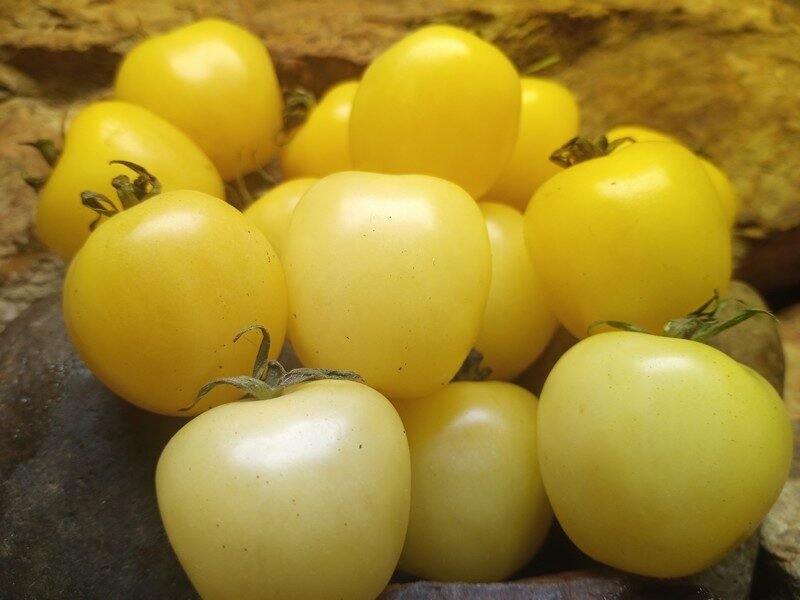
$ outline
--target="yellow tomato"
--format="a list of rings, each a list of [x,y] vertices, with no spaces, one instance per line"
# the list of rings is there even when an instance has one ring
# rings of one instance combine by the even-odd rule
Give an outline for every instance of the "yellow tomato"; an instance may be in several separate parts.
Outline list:
[[[492,251],[492,275],[489,296],[480,331],[474,347],[483,355],[483,366],[491,368],[491,379],[511,380],[519,374],[537,358],[547,345],[557,326],[557,321],[544,299],[544,292],[528,256],[523,233],[523,215],[515,209],[502,204],[484,202],[479,204],[485,219]]]
[[[278,135],[282,128],[282,96],[269,53],[260,39],[238,25],[217,19],[204,19],[141,42],[130,51],[120,64],[115,83],[115,93],[118,98],[147,108],[181,128],[206,152],[225,180],[251,171],[269,161],[276,153]]]
[[[192,404],[199,389],[213,378],[249,372],[255,359],[256,346],[245,343],[233,344],[232,338],[246,326],[257,322],[267,327],[273,340],[271,355],[278,356],[285,335],[287,308],[285,281],[280,262],[265,237],[236,210],[220,199],[193,191],[174,191],[158,195],[112,217],[95,230],[72,261],[65,280],[63,296],[64,317],[68,333],[79,355],[99,380],[124,399],[144,409],[168,415],[190,415],[241,396],[233,390],[220,388],[187,413],[180,410]]]
[[[39,197],[35,218],[35,232],[42,243],[65,260],[69,260],[90,234],[89,225],[98,216],[81,203],[81,192],[88,190],[104,194],[120,208],[111,180],[119,174],[132,175],[131,171],[122,165],[108,163],[113,160],[126,160],[143,166],[161,182],[163,190],[191,189],[224,198],[223,183],[213,164],[188,136],[160,117],[139,107],[123,102],[107,101],[90,104],[72,120],[67,131],[63,150]]]
[[[551,153],[578,134],[580,121],[579,107],[571,91],[557,82],[535,77],[523,77],[522,82],[521,113],[517,141],[510,160],[484,197],[487,200],[506,203],[523,211],[536,189],[548,178],[561,170],[549,160]]]
[[[455,182],[477,199],[487,191],[510,157],[516,140],[521,98],[519,77],[512,63],[495,47],[470,33],[451,26],[431,25],[420,29],[391,46],[373,61],[364,74],[353,104],[350,131],[351,155],[355,169],[396,174],[427,174]]]
[[[775,390],[757,373],[715,349],[697,342],[636,333],[608,332],[589,337],[568,350],[550,372],[541,395],[539,407],[539,457],[544,485],[558,520],[571,540],[588,555],[613,567],[652,577],[682,577],[713,565],[751,535],[781,491],[792,459],[792,430],[783,402]]]
[[[350,381],[317,381],[289,387],[283,396],[269,400],[233,403],[212,409],[189,422],[169,441],[157,465],[156,486],[159,509],[171,544],[194,586],[205,600],[267,598],[373,600],[383,590],[394,570],[403,544],[409,513],[410,480],[408,445],[400,419],[388,400],[369,387]]]
[[[449,581],[484,582],[504,580],[527,563],[540,547],[552,522],[552,511],[544,491],[539,469],[536,437],[537,399],[527,390],[506,382],[455,382],[429,397],[395,403],[408,436],[411,459],[411,509],[407,536],[399,564],[402,570],[427,579]]]
[[[359,373],[367,383],[392,399],[426,396],[447,384],[465,359],[478,333],[490,285],[491,253],[485,224],[476,203],[465,191],[448,181],[421,175],[398,176],[344,171],[322,179],[302,196],[292,217],[283,255],[290,301],[289,337],[298,356],[305,366],[346,369]]]
[[[525,213],[525,238],[531,260],[540,278],[548,303],[561,323],[578,339],[586,336],[590,325],[599,320],[625,321],[658,333],[666,321],[688,314],[718,292],[724,295],[731,274],[731,234],[714,189],[696,157],[681,145],[652,141],[626,145],[607,156],[582,162],[552,177],[537,190]]]
[[[306,120],[291,137],[288,143],[280,149],[280,164],[283,175],[286,179],[301,177],[322,177],[335,172],[352,170],[349,145],[349,129],[350,115],[354,96],[359,85],[357,81],[346,81],[333,86],[321,99],[308,115]]]
[[[735,188],[726,173],[710,161],[698,156],[698,158],[716,190],[723,208],[728,224],[734,225],[739,208],[739,198]],[[655,130],[641,126],[627,125],[613,128],[606,133],[607,140],[612,141],[625,137],[629,137],[636,141],[670,141],[674,143],[682,143],[675,138]]]
[[[283,251],[290,221],[293,212],[302,195],[313,185],[318,181],[314,178],[300,178],[281,182],[254,201],[243,213],[267,238],[280,258],[283,258]]]

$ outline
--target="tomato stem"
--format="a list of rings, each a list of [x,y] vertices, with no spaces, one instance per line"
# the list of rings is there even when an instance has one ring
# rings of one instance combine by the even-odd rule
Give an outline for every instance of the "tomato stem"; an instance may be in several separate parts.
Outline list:
[[[33,147],[38,150],[40,154],[50,167],[54,167],[61,153],[61,151],[55,147],[55,145],[52,140],[46,139],[37,139],[39,140],[22,142],[21,141],[20,145]]]
[[[284,92],[283,127],[279,141],[279,145],[285,145],[291,138],[291,133],[303,124],[311,111],[316,105],[317,101],[315,95],[305,88],[299,86],[291,89]]]
[[[550,161],[564,168],[568,168],[582,162],[593,159],[607,156],[622,144],[628,142],[636,142],[632,137],[623,137],[609,142],[605,135],[601,135],[594,139],[579,136],[573,138],[552,153],[550,157]]]
[[[553,66],[561,61],[561,54],[555,53],[535,61],[524,68],[521,73],[524,76],[534,75]]]
[[[481,366],[481,363],[484,357],[481,352],[474,348],[472,348],[462,364],[459,370],[451,381],[484,381],[491,375],[492,371],[491,367]]]
[[[351,371],[334,369],[298,368],[287,371],[280,362],[268,358],[271,342],[270,334],[264,325],[252,324],[238,332],[234,338],[234,343],[247,333],[255,330],[261,333],[262,339],[258,349],[251,376],[243,375],[217,378],[204,385],[199,391],[193,403],[189,406],[179,409],[182,413],[191,410],[212,390],[220,385],[230,385],[244,392],[242,399],[266,400],[280,396],[287,387],[305,382],[319,380],[345,380],[363,382],[361,376]]]
[[[773,313],[767,310],[753,307],[745,307],[741,300],[733,298],[720,299],[716,289],[711,298],[686,316],[670,320],[663,326],[663,334],[668,337],[704,342],[724,331],[758,315],[765,315],[777,321]],[[604,325],[630,332],[647,333],[652,333],[629,322],[610,320],[600,320],[592,323],[588,329],[589,336],[595,327]],[[731,303],[736,303],[742,306],[730,317],[723,320],[720,313]]]
[[[138,174],[133,181],[126,175],[119,175],[113,178],[111,182],[116,191],[123,209],[127,209],[149,198],[161,193],[161,185],[157,178],[148,172],[144,167],[132,162],[121,160],[112,160],[108,164],[120,164],[129,168]],[[119,210],[112,200],[100,193],[87,190],[80,193],[82,204],[96,213],[97,217],[89,226],[90,231],[93,231],[104,217],[108,218],[117,214]]]

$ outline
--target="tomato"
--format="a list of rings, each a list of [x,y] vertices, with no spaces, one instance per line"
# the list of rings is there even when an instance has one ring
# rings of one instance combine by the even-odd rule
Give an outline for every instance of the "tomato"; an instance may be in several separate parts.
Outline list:
[[[575,98],[570,90],[558,82],[536,77],[525,77],[521,79],[522,85],[521,112],[518,137],[511,158],[484,198],[493,201],[506,203],[523,211],[536,189],[548,178],[560,171],[559,167],[550,161],[551,153],[578,134],[580,119],[579,107]]]
[[[353,104],[350,128],[351,155],[355,169],[396,174],[426,174],[454,181],[477,199],[487,191],[510,157],[516,140],[521,98],[519,77],[512,63],[494,46],[467,32],[451,26],[430,25],[410,34],[386,50],[371,63],[364,74]]]
[[[243,213],[268,239],[280,258],[282,258],[290,220],[293,212],[302,195],[313,185],[317,182],[317,178],[299,178],[281,182],[258,198]]]
[[[253,364],[256,347],[243,343],[232,345],[232,335],[253,322],[267,326],[273,338],[272,354],[277,357],[285,334],[287,311],[285,280],[279,260],[265,237],[235,209],[221,200],[196,191],[169,191],[113,216],[95,230],[72,261],[64,283],[63,301],[64,319],[73,345],[90,370],[117,395],[141,408],[168,415],[196,414],[210,406],[238,398],[234,390],[220,389],[190,412],[180,411],[192,403],[199,388],[214,377],[243,373]]]
[[[701,163],[706,173],[711,180],[717,192],[727,220],[732,226],[735,222],[739,207],[739,200],[737,191],[724,171],[707,159],[697,156]],[[636,141],[669,141],[680,144],[678,140],[662,132],[641,126],[629,125],[614,127],[606,133],[608,140],[613,141],[625,137],[629,137]]]
[[[778,495],[787,476],[792,454],[792,430],[780,396],[759,374],[712,347],[692,341],[629,332],[607,332],[588,337],[566,352],[549,374],[539,401],[539,457],[544,484],[560,525],[576,545],[593,558],[620,569],[654,577],[680,577],[710,567],[753,533]]]
[[[410,475],[408,445],[400,419],[388,400],[365,385],[349,381],[317,381],[290,387],[283,396],[268,400],[232,403],[212,409],[189,422],[168,443],[159,460],[156,475],[156,489],[160,513],[171,544],[194,586],[203,598],[371,599],[379,595],[394,571],[403,543],[409,515]]]
[[[289,336],[300,361],[306,366],[355,370],[371,385],[392,399],[426,396],[443,386],[455,375],[478,334],[490,284],[491,256],[486,227],[476,202],[458,186],[440,179],[420,175],[396,176],[369,173],[345,172],[325,177],[303,195],[292,217],[283,255],[290,301]]]
[[[123,60],[117,73],[114,90],[117,98],[142,106],[158,114],[183,130],[207,153],[225,180],[230,180],[267,163],[276,154],[278,135],[282,128],[282,96],[270,56],[260,39],[238,25],[217,19],[204,19],[148,39],[135,46]]]
[[[474,347],[483,355],[483,366],[491,368],[491,379],[510,380],[517,376],[541,354],[551,338],[558,323],[544,299],[544,292],[527,254],[523,233],[523,216],[519,211],[506,205],[487,202],[479,204],[485,219],[492,251],[492,274],[489,295],[480,331]]]
[[[411,511],[407,536],[399,564],[402,570],[431,580],[478,582],[503,580],[526,564],[541,546],[552,520],[552,512],[540,477],[536,443],[537,400],[531,393],[518,386],[503,382],[455,382],[426,398],[395,403],[407,433],[411,458]]]
[[[576,337],[586,337],[589,326],[597,320],[624,320],[656,333],[667,320],[687,314],[717,291],[724,295],[731,273],[731,236],[714,189],[693,153],[676,144],[655,141],[630,144],[614,151],[611,155],[576,164],[546,181],[534,195],[525,213],[525,237],[531,260],[541,280],[547,301],[561,323]]]
[[[114,160],[126,160],[143,166],[159,179],[164,190],[192,189],[222,198],[225,189],[219,175],[207,156],[180,130],[156,115],[134,105],[112,100],[90,104],[72,119],[65,137],[64,148],[40,195],[35,216],[35,232],[42,243],[65,260],[69,260],[81,246],[90,233],[89,225],[97,216],[82,204],[80,194],[86,190],[100,192],[113,199],[119,209],[111,179],[118,175],[131,173],[126,167],[108,162]]]
[[[308,177],[322,177],[335,172],[352,170],[349,146],[349,129],[350,115],[354,96],[359,85],[357,81],[344,81],[329,89],[308,115],[305,121],[292,136],[287,144],[281,147],[279,155],[281,170],[285,178]]]

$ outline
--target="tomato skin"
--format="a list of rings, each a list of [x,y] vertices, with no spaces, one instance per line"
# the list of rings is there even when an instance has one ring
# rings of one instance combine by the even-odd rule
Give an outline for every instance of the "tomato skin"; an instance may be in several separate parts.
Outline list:
[[[715,188],[719,197],[726,219],[731,226],[735,223],[739,208],[739,198],[736,190],[726,173],[720,168],[705,158],[698,156],[700,162]],[[680,144],[679,140],[662,132],[636,125],[621,125],[613,128],[606,133],[608,140],[613,141],[625,137],[629,137],[638,142],[643,141],[668,141]]]
[[[287,310],[285,281],[280,262],[265,237],[236,210],[222,200],[194,191],[174,191],[161,194],[112,217],[96,229],[72,261],[64,283],[63,304],[65,324],[75,349],[96,377],[120,397],[142,408],[166,415],[189,416],[241,396],[235,390],[220,388],[190,411],[180,411],[192,404],[200,387],[216,377],[246,373],[252,369],[257,345],[244,340],[233,344],[233,336],[253,322],[268,327],[272,340],[271,357],[279,354],[285,334]]]
[[[477,205],[466,192],[448,181],[420,175],[399,176],[353,172],[344,172],[325,177],[303,195],[291,218],[284,259],[290,302],[289,336],[300,361],[307,366],[355,370],[371,385],[392,399],[425,396],[442,387],[455,375],[477,337],[490,285],[491,255],[485,224]]]
[[[381,592],[391,576],[403,545],[409,514],[410,472],[407,440],[400,419],[390,403],[377,392],[364,385],[349,381],[317,381],[288,388],[283,396],[271,400],[233,403],[205,412],[182,428],[165,447],[156,470],[156,489],[160,512],[171,543],[195,588],[203,598],[289,598],[317,600],[345,598],[371,600]]]
[[[445,581],[487,582],[504,580],[527,563],[540,547],[552,522],[552,512],[540,477],[536,443],[537,400],[530,392],[518,386],[503,382],[454,382],[427,398],[395,402],[408,436],[411,458],[411,512],[406,540],[399,564],[400,569],[427,579]]]
[[[551,310],[546,304],[541,284],[528,256],[523,233],[523,215],[517,210],[504,204],[481,202],[479,206],[485,219],[492,251],[492,275],[489,295],[480,331],[474,347],[483,355],[482,366],[491,368],[490,379],[510,380],[516,377],[542,353],[556,329],[557,321]]]
[[[606,332],[589,337],[567,351],[548,376],[541,395],[539,409],[539,454],[544,484],[558,520],[571,540],[593,558],[620,569],[654,577],[678,577],[697,572],[714,564],[751,534],[777,497],[787,476],[792,454],[792,433],[786,410],[778,394],[759,374],[709,346],[691,341],[625,332]]]
[[[629,322],[657,333],[666,321],[689,313],[712,296],[715,290],[724,295],[731,275],[731,234],[714,189],[694,155],[680,145],[656,141],[630,144],[605,157],[580,163],[547,180],[534,195],[525,213],[525,237],[530,257],[543,285],[547,301],[562,324],[577,338],[586,337],[589,326],[597,320],[616,320]]]
[[[306,120],[293,134],[288,143],[281,147],[279,155],[282,175],[287,179],[302,177],[322,177],[336,172],[353,170],[349,146],[349,123],[353,100],[359,85],[358,81],[346,81],[335,85],[324,94],[317,105],[309,113]]]
[[[261,41],[247,30],[229,22],[217,19],[204,19],[140,42],[124,58],[117,73],[114,90],[117,98],[142,106],[160,115],[187,133],[208,155],[226,181],[266,164],[276,153],[278,135],[282,128],[283,101],[270,55]]]
[[[426,174],[449,180],[461,186],[475,198],[481,197],[490,187],[511,155],[516,138],[520,111],[520,81],[514,65],[496,48],[470,33],[451,26],[430,25],[410,34],[386,50],[372,62],[364,74],[353,104],[350,127],[350,146],[354,169],[395,174]]]
[[[309,177],[288,180],[280,183],[260,196],[243,212],[244,216],[256,226],[270,242],[278,256],[282,258],[291,217],[295,208],[301,197],[318,179]]]
[[[521,113],[517,140],[511,158],[493,185],[484,196],[484,200],[504,203],[524,211],[534,192],[544,181],[562,170],[548,159],[553,152],[578,134],[580,123],[580,111],[575,97],[570,90],[558,82],[536,77],[522,77]]]
[[[194,189],[220,198],[224,198],[224,188],[218,172],[205,154],[181,131],[155,114],[131,104],[115,101],[104,101],[91,104],[80,112],[69,124],[63,150],[39,197],[34,224],[37,237],[52,251],[68,261],[90,235],[89,225],[97,215],[81,204],[80,192],[88,190],[104,194],[120,208],[115,191],[111,184],[113,177],[122,174],[135,178],[135,173],[121,165],[109,165],[111,160],[126,160],[143,166],[158,178],[164,191],[179,189]]]

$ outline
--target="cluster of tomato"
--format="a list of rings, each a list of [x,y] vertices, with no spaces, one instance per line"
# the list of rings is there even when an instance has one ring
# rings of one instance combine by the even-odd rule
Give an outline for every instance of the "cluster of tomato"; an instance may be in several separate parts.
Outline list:
[[[269,56],[259,39],[231,23],[210,19],[143,41],[126,56],[117,75],[114,100],[91,105],[72,121],[61,156],[42,194],[36,224],[41,240],[71,262],[63,289],[64,317],[72,341],[91,371],[121,398],[161,414],[194,416],[166,446],[156,472],[158,502],[169,540],[202,597],[372,598],[379,593],[396,568],[432,580],[488,581],[506,579],[535,556],[555,515],[578,547],[604,563],[648,576],[681,576],[712,565],[753,531],[778,494],[788,471],[792,435],[780,397],[759,375],[705,344],[663,335],[608,330],[607,320],[630,322],[654,332],[727,286],[731,268],[730,235],[737,202],[725,174],[667,136],[640,128],[617,129],[595,142],[576,138],[580,116],[573,95],[559,83],[523,76],[495,46],[449,25],[423,27],[384,51],[357,82],[340,83],[324,96],[287,143],[280,145],[282,98]],[[223,201],[223,182],[262,166],[278,152],[284,180],[242,212]],[[510,381],[539,357],[559,322],[580,340],[551,370],[540,399]],[[452,381],[473,347],[482,353],[489,381]],[[275,361],[287,333],[304,368],[287,372]],[[713,331],[714,304],[673,329]],[[239,402],[243,390],[255,401]]]

